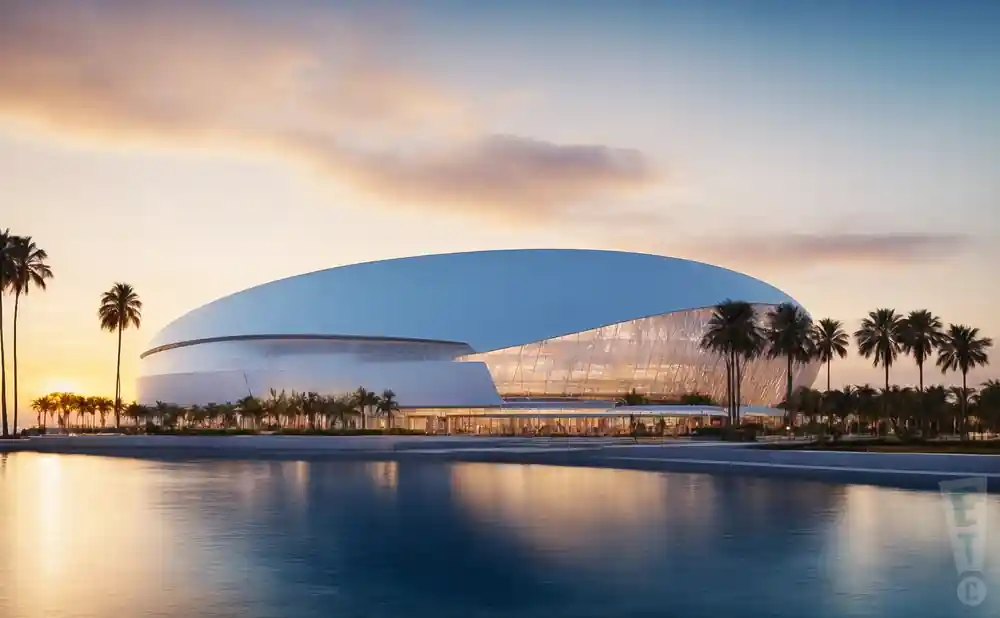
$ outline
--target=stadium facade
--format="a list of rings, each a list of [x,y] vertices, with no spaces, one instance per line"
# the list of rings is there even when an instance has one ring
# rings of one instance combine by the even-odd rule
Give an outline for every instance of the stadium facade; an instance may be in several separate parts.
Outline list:
[[[645,254],[590,250],[507,250],[432,255],[377,261],[328,269],[267,283],[211,302],[175,320],[157,334],[141,357],[139,403],[167,402],[182,405],[235,402],[248,395],[264,397],[272,390],[329,393],[349,392],[361,385],[370,390],[393,389],[411,427],[449,417],[515,418],[559,415],[584,417],[633,389],[657,401],[699,392],[721,402],[725,397],[725,368],[720,358],[701,349],[699,343],[714,305],[727,298],[751,301],[762,313],[778,303],[796,301],[771,285],[731,270],[687,260]],[[762,359],[749,364],[742,392],[746,404],[767,406],[783,399],[785,362]],[[795,386],[812,385],[819,367],[816,363],[795,367]]]

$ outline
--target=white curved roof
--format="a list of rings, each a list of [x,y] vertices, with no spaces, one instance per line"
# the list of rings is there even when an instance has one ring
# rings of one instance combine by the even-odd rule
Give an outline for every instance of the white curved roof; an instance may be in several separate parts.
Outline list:
[[[150,348],[211,338],[277,335],[307,335],[405,338],[465,342],[478,352],[518,345],[646,316],[709,306],[728,298],[766,304],[795,301],[777,288],[737,272],[689,260],[636,253],[592,250],[530,249],[441,254],[378,261],[333,268],[274,281],[217,300],[192,311],[169,324],[153,338]]]

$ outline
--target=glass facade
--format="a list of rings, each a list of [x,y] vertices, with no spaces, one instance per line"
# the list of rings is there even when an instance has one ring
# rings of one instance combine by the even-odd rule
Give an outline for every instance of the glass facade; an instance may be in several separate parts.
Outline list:
[[[463,356],[456,360],[482,362],[486,364],[502,397],[543,397],[616,398],[633,390],[659,400],[694,393],[706,394],[719,403],[726,399],[725,365],[721,357],[700,349],[700,342],[712,313],[711,307],[642,318],[508,348]],[[743,404],[771,405],[784,399],[786,372],[785,360],[760,359],[750,363],[745,371],[742,388]],[[817,362],[807,365],[796,365],[793,372],[794,387],[812,385],[819,368]],[[761,316],[770,309],[771,305],[756,305]]]

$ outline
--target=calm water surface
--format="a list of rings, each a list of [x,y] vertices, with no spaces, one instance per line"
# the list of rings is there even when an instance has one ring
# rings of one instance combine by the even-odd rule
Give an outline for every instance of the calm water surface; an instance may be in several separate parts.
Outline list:
[[[541,466],[439,463],[167,462],[26,454],[0,455],[0,618],[137,617],[443,617],[786,616],[997,616],[1000,609],[1000,578],[996,577],[1000,500],[990,496],[991,549],[984,578],[994,594],[976,609],[963,606],[956,597],[957,575],[940,494],[786,480]]]

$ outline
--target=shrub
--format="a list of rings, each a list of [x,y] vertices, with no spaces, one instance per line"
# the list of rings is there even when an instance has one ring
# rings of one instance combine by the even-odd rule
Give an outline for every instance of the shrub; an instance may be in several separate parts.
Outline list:
[[[738,442],[755,441],[758,432],[755,425],[748,425],[737,427],[705,427],[695,428],[691,434],[694,439],[707,439]]]

